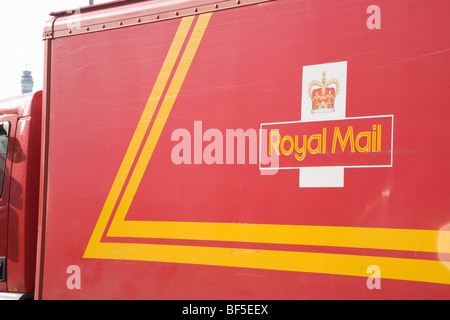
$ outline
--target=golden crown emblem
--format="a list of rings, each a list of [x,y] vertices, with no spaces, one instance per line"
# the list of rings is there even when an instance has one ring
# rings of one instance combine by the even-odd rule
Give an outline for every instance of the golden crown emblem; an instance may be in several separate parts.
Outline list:
[[[328,81],[326,79],[326,73],[325,71],[322,73],[323,77],[321,82],[316,80],[312,81],[309,86],[309,94],[312,101],[312,113],[318,113],[333,112],[335,111],[334,104],[336,96],[339,91],[339,82],[337,79],[333,78]],[[320,88],[314,89],[315,86]]]

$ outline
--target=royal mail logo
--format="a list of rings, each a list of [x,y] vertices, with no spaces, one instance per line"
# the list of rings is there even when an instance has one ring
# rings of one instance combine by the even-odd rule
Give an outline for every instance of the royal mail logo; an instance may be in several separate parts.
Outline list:
[[[301,120],[261,124],[261,132],[267,133],[267,137],[260,137],[261,150],[268,150],[268,156],[278,156],[278,167],[269,167],[260,162],[260,170],[289,169],[296,169],[300,171],[299,187],[344,187],[344,173],[346,168],[360,168],[391,167],[393,163],[393,115],[380,115],[361,117],[346,117],[347,61],[303,67],[303,76]],[[317,75],[322,75],[322,81],[317,81]]]
[[[270,156],[275,155],[279,156],[279,169],[300,169],[306,167],[330,167],[334,166],[353,167],[360,167],[391,166],[392,162],[391,142],[392,116],[379,116],[377,117],[363,117],[338,120],[328,120],[321,122],[310,122],[304,123],[300,121],[281,123],[264,124],[263,128],[269,133],[267,148]]]
[[[334,104],[335,98],[339,91],[339,81],[336,79],[326,80],[326,73],[324,70],[323,77],[321,83],[315,80],[311,82],[308,91],[310,95],[312,102],[312,108],[311,113],[335,112]],[[313,89],[317,86],[320,88]]]

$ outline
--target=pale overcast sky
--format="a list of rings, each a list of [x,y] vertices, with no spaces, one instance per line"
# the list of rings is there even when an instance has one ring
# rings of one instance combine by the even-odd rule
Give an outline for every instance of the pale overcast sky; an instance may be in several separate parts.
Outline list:
[[[1,41],[0,48],[0,99],[11,97],[21,94],[21,89],[20,82],[22,73],[28,64],[28,70],[31,71],[34,81],[34,91],[42,89],[43,78],[44,50],[42,38],[42,33],[45,22],[50,19],[49,12],[80,8],[89,5],[89,0],[2,0],[0,3],[0,37]],[[94,0],[95,4],[110,2],[112,0]]]

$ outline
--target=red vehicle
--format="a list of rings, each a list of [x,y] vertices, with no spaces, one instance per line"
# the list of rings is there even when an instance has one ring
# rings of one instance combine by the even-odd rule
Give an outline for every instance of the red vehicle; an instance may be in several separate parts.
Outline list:
[[[0,178],[1,182],[0,215],[0,298],[17,297],[30,297],[26,293],[33,293],[35,285],[36,247],[38,216],[41,136],[41,125],[42,91],[13,99],[0,101]]]
[[[0,219],[1,292],[10,293],[33,293],[36,299],[450,299],[450,224],[449,109],[444,106],[450,96],[446,79],[450,66],[448,17],[450,9],[447,1],[401,3],[381,0],[370,6],[364,1],[239,0],[214,2],[209,0],[157,1],[120,1],[55,14],[45,28],[45,80],[43,92],[0,103],[0,136],[3,173]]]

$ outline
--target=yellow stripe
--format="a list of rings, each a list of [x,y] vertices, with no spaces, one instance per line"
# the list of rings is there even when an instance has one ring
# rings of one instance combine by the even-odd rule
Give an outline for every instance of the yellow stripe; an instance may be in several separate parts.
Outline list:
[[[133,200],[140,183],[145,172],[169,115],[183,83],[190,66],[197,50],[212,13],[200,15],[193,31],[170,85],[157,116],[137,163],[121,201],[113,220],[112,226],[123,221]]]
[[[366,270],[371,264],[379,267],[381,272],[380,277],[384,279],[392,279],[450,284],[450,262],[395,258],[350,255],[264,250],[224,248],[164,245],[108,243],[102,243],[100,249],[93,253],[95,258],[163,262],[195,264],[262,269],[331,274],[365,277],[370,277]]]
[[[193,16],[183,18],[180,23],[175,36],[156,81],[133,136],[124,158],[112,186],[91,237],[87,250],[100,241],[127,177],[141,145],[144,137],[160,99],[180,52],[194,18]]]
[[[324,226],[280,225],[254,224],[241,224],[190,222],[129,221],[124,221],[111,227],[107,236],[120,237],[178,239],[247,242],[304,245],[363,248],[397,250],[450,253],[450,231],[377,228],[342,227]]]

